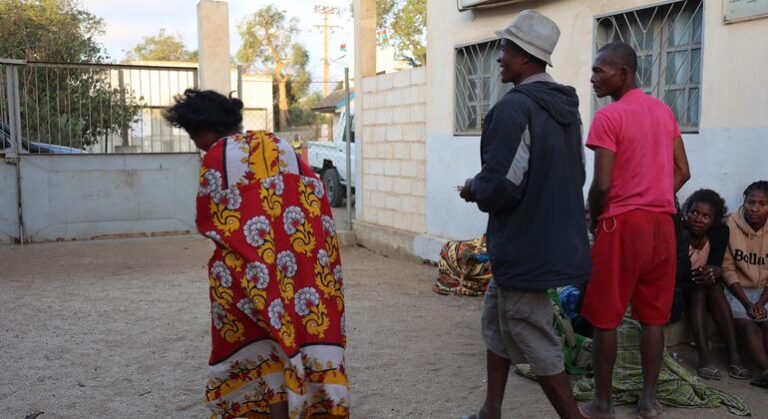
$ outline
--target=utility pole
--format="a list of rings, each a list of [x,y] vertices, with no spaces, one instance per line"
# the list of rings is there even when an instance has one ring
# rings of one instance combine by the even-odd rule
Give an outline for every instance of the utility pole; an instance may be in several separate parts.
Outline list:
[[[323,29],[324,35],[324,45],[323,68],[323,96],[327,97],[329,93],[329,82],[330,84],[329,73],[330,62],[329,53],[329,34],[332,29],[341,29],[341,26],[329,25],[329,15],[340,13],[340,9],[336,7],[325,6],[319,5],[315,5],[314,10],[317,13],[323,15],[323,25],[313,25],[317,28]]]

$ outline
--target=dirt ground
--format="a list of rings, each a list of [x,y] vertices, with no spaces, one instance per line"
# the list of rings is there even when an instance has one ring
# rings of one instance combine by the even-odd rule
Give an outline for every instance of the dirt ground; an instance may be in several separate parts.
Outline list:
[[[42,412],[41,418],[182,418],[205,417],[207,412],[201,402],[209,347],[209,314],[205,265],[212,247],[202,238],[179,237],[42,244],[21,248],[0,246],[0,418],[20,418]],[[379,256],[361,248],[343,248],[342,254],[347,281],[348,365],[352,382],[353,418],[455,418],[478,409],[484,396],[484,349],[479,329],[480,299],[437,296],[429,289],[435,276],[435,267]],[[555,415],[536,384],[513,375],[509,379],[505,408],[505,418],[549,418]],[[742,395],[756,417],[768,417],[768,392],[726,378],[715,386]],[[701,410],[667,409],[666,418],[717,418],[729,416],[725,409]],[[629,408],[620,409],[620,417],[631,417]],[[682,350],[683,359],[691,359],[690,351]]]

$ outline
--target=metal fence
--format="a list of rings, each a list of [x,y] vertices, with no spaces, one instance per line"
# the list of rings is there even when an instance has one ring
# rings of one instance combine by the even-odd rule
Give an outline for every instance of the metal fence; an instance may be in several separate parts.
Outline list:
[[[197,85],[197,67],[175,67],[35,62],[14,62],[3,59],[0,63],[0,94],[0,110],[3,134],[10,137],[9,109],[16,107],[19,123],[16,129],[20,135],[21,153],[71,154],[88,153],[154,153],[195,152],[194,144],[183,130],[171,127],[162,117],[163,109],[173,103],[173,97]],[[9,96],[8,91],[17,94]],[[14,79],[8,74],[16,74]]]

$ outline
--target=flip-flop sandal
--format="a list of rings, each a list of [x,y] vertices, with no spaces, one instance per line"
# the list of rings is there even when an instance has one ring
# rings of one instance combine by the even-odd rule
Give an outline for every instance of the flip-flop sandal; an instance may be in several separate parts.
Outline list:
[[[729,366],[729,371],[728,373],[729,377],[740,380],[746,380],[752,378],[752,374],[750,370],[742,366],[733,364]]]
[[[528,379],[535,381],[537,381],[537,377],[533,372],[530,364],[515,364],[514,367],[514,371],[516,374]]]
[[[719,370],[714,367],[703,367],[698,369],[697,370],[697,375],[702,378],[708,380],[720,380],[721,376]]]
[[[768,380],[763,378],[759,378],[751,381],[750,384],[757,387],[768,388]]]
[[[638,408],[637,412],[637,419],[654,419],[661,418],[663,415],[663,408],[660,402],[656,401],[655,407],[654,412],[655,410],[655,414],[650,416],[645,415],[641,413],[640,412]]]

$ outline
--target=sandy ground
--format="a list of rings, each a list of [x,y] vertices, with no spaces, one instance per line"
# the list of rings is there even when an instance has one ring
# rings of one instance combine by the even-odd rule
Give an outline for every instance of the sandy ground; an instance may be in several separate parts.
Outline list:
[[[181,418],[204,417],[207,412],[201,403],[209,346],[209,324],[205,264],[211,249],[206,240],[190,237],[42,244],[24,248],[0,246],[0,418],[19,418],[45,411],[39,418]],[[484,396],[484,350],[479,329],[480,299],[437,296],[429,290],[436,271],[432,266],[381,257],[361,248],[343,248],[342,253],[346,275],[349,337],[348,362],[353,388],[353,418],[456,418],[477,409]],[[549,418],[555,416],[536,384],[514,375],[509,378],[505,418]],[[768,392],[726,378],[716,386],[742,395],[756,417],[768,417]],[[729,416],[725,410],[668,410],[666,418],[717,418]],[[619,417],[631,417],[629,409],[623,408]]]

